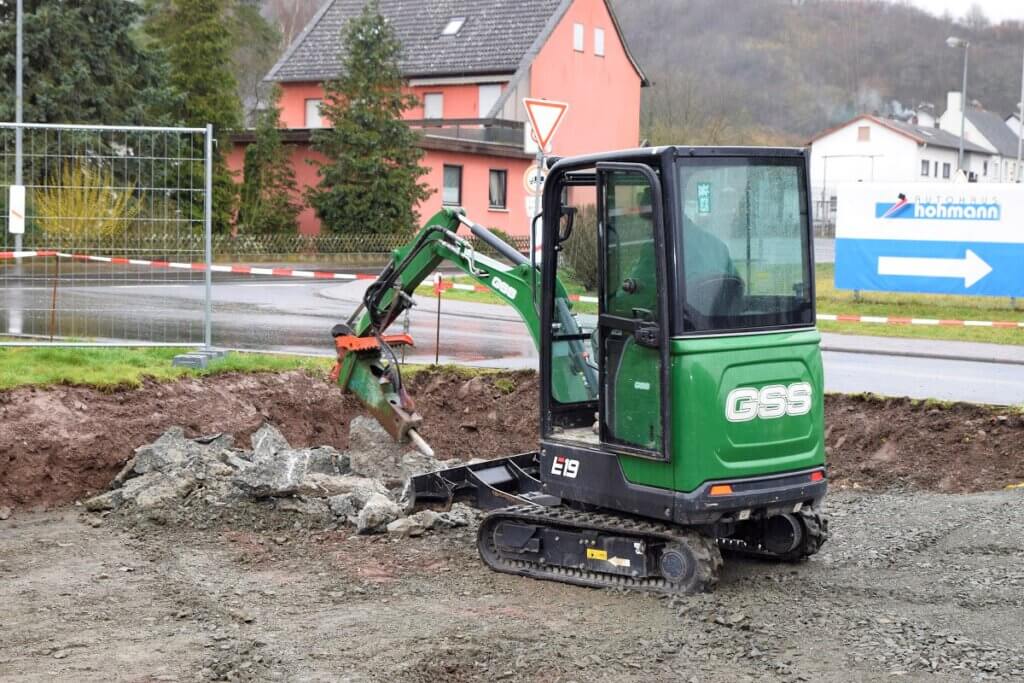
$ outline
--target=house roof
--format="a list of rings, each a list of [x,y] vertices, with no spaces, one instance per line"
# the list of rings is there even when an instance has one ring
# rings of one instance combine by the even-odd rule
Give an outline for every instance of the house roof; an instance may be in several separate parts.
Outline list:
[[[826,130],[816,136],[809,141],[811,143],[857,122],[865,120],[887,128],[918,143],[940,148],[959,149],[959,137],[939,128],[920,126],[892,119],[864,114],[844,123]],[[964,148],[968,152],[990,155],[991,151],[969,141],[965,141]]]
[[[1015,158],[1018,150],[1018,136],[1009,126],[1003,117],[992,112],[971,107],[966,110],[966,118],[976,127],[979,132],[996,150],[999,155],[1004,157]]]
[[[542,47],[574,0],[383,0],[379,1],[380,10],[395,29],[403,47],[400,68],[405,77],[463,76],[514,73]],[[322,81],[337,77],[342,67],[345,47],[340,36],[347,23],[361,12],[367,0],[328,0],[267,75],[266,81]],[[465,18],[465,22],[455,35],[441,35],[445,27],[453,18]],[[609,1],[604,1],[624,47],[625,42]],[[626,52],[641,78],[647,84],[643,72],[626,47]]]

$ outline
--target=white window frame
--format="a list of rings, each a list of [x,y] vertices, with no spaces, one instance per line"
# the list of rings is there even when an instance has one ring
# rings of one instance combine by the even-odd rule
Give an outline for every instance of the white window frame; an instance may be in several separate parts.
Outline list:
[[[501,84],[490,83],[488,84],[480,84],[478,87],[478,114],[481,118],[486,117],[488,113],[501,96],[502,90]]]
[[[583,53],[585,50],[585,26],[581,23],[573,23],[573,47],[574,51]]]
[[[508,170],[504,169],[490,168],[488,174],[488,204],[490,210],[505,211],[508,207]],[[492,177],[496,174],[501,174],[502,182],[502,187],[503,203],[499,204],[495,203],[491,194],[491,189]]]
[[[460,164],[443,164],[442,171],[442,206],[461,206],[462,198],[464,167]],[[445,171],[449,169],[457,170],[458,174],[458,186],[455,188],[449,188],[446,184]],[[448,189],[452,189],[458,194],[454,201],[445,195]]]
[[[442,119],[444,116],[444,94],[441,92],[430,92],[423,95],[423,119]]]
[[[304,117],[305,128],[310,129],[316,129],[325,127],[323,121],[322,105],[323,101],[319,98],[306,98],[305,103]],[[315,107],[315,113],[311,111],[311,107]]]
[[[923,177],[929,177],[930,173],[929,173],[931,165],[930,161],[925,159],[921,161],[921,171],[920,175]]]
[[[605,57],[605,31],[603,28],[595,27],[594,32],[594,55],[600,57]]]

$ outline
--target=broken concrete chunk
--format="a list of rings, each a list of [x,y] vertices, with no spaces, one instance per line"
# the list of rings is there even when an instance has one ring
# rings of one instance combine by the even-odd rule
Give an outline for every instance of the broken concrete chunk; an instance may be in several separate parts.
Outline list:
[[[422,535],[426,529],[425,527],[412,517],[406,517],[397,519],[387,524],[386,528],[388,534],[392,535],[413,537]]]
[[[93,512],[97,512],[117,509],[121,504],[123,500],[123,493],[121,489],[116,489],[85,500],[83,504],[86,510]]]
[[[324,485],[328,478],[336,478],[341,477],[337,463],[341,453],[330,447],[318,447],[320,448],[287,450],[278,452],[273,456],[257,461],[254,467],[241,471],[234,479],[235,484],[254,497],[289,496],[300,493],[311,495],[328,496],[345,491],[330,489]],[[312,478],[311,475],[324,475],[324,478]]]
[[[352,494],[341,495],[333,496],[327,499],[327,503],[332,514],[338,518],[354,524],[359,511],[362,506],[357,510]]]
[[[279,452],[291,449],[290,445],[278,429],[268,423],[263,423],[259,429],[253,433],[250,439],[253,451],[252,461],[259,463],[271,459]]]
[[[360,416],[353,419],[350,425],[348,454],[352,473],[362,476],[383,479],[387,483],[399,483],[405,478],[401,469],[401,458],[408,450],[408,446],[395,443],[394,439],[372,418]]]
[[[371,479],[349,475],[329,475],[316,473],[306,475],[297,489],[298,494],[320,497],[329,497],[344,494],[359,493],[363,503],[373,493],[387,494],[387,490],[379,480]]]
[[[409,517],[409,519],[415,520],[419,525],[428,530],[433,529],[436,527],[441,518],[441,514],[431,510],[423,510]]]
[[[475,521],[477,515],[477,511],[466,504],[460,503],[454,503],[450,510],[440,513],[435,524],[435,528],[450,528],[467,526]]]
[[[279,511],[290,512],[307,515],[327,515],[330,511],[328,505],[324,500],[317,498],[310,498],[302,496],[292,498],[287,498],[279,499],[277,503],[277,508]]]
[[[202,453],[205,447],[185,438],[183,427],[176,426],[170,428],[153,443],[136,450],[133,468],[136,474],[145,474],[151,472],[166,472],[182,469],[190,459]]]
[[[388,497],[378,493],[371,496],[359,513],[357,519],[357,530],[358,534],[382,533],[386,530],[388,524],[401,516],[401,511],[398,505]]]
[[[417,451],[411,451],[406,453],[401,457],[400,464],[400,468],[402,475],[406,478],[424,473],[433,472],[443,468],[442,463],[435,458],[426,455]]]
[[[174,476],[157,473],[152,473],[133,481],[148,480],[146,485],[135,493],[133,501],[136,507],[143,509],[153,508],[175,500],[183,498],[191,492],[196,486],[196,478],[189,476]]]

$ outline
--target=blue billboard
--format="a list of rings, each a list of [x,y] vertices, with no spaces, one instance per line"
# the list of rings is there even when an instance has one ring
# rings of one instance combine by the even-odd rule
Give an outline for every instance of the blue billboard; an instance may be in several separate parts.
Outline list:
[[[840,289],[968,295],[1024,297],[1024,188],[1018,185],[857,183],[839,187],[837,202],[835,286]]]

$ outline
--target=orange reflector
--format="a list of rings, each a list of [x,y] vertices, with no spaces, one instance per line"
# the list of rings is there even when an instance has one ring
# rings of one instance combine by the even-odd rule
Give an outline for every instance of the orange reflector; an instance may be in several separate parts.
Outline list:
[[[710,496],[716,496],[729,495],[733,493],[731,485],[726,484],[724,485],[713,485],[710,490]]]
[[[811,473],[810,478],[811,481],[814,482],[822,481],[825,477],[823,471],[816,471]]]

